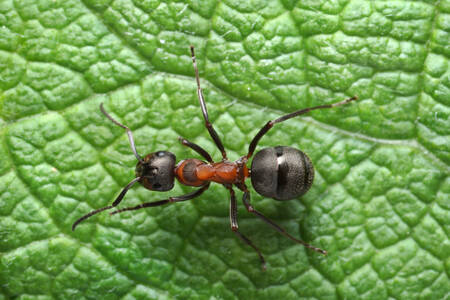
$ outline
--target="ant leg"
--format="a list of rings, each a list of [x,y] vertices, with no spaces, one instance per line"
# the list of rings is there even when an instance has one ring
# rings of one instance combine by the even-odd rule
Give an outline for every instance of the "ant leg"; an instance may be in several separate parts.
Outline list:
[[[210,183],[207,183],[207,184],[203,186],[199,189],[191,193],[180,196],[174,197],[170,197],[167,199],[154,202],[150,202],[144,203],[137,205],[138,206],[124,208],[111,212],[110,215],[115,215],[113,214],[121,213],[125,211],[136,210],[148,207],[152,207],[164,205],[170,203],[179,202],[183,201],[190,200],[199,196],[206,190],[209,188]]]
[[[285,236],[297,243],[322,254],[327,255],[327,251],[321,249],[313,246],[305,242],[294,237],[288,233],[282,228],[274,222],[253,208],[253,207],[250,203],[250,194],[246,186],[244,184],[243,189],[244,193],[243,198],[243,202],[248,212],[252,213],[256,215],[263,220],[263,221],[271,226],[280,233]]]
[[[116,206],[120,203],[127,192],[135,183],[141,179],[141,177],[137,177],[125,186],[119,195],[115,200],[112,205],[97,209],[83,216],[74,222],[72,226],[72,230],[73,232],[78,225],[78,224],[90,217],[105,210],[112,208]]]
[[[318,109],[331,108],[346,104],[350,102],[359,99],[355,96],[336,103],[324,105],[317,106],[303,109],[287,114],[276,119],[268,122],[266,124],[256,135],[250,143],[248,153],[246,157],[248,159],[252,156],[255,149],[260,139],[276,124],[308,112],[314,110]]]
[[[220,138],[214,128],[212,124],[209,120],[208,114],[203,94],[200,84],[199,74],[196,62],[196,60],[193,46],[190,46],[191,53],[195,74],[197,85],[197,92],[201,108],[205,121],[205,125],[210,135],[221,152],[223,157],[223,160],[227,160],[227,157],[226,152]]]
[[[100,109],[103,114],[111,121],[118,126],[121,127],[126,130],[130,144],[132,150],[136,158],[142,163],[144,163],[143,159],[140,156],[137,152],[134,141],[132,133],[130,129],[126,126],[122,124],[117,121],[111,116],[106,112],[103,106],[103,103],[100,103]]]
[[[205,158],[209,163],[213,163],[213,161],[209,153],[200,146],[187,140],[187,139],[180,137],[179,136],[179,141],[184,145],[191,148],[192,149]]]
[[[231,228],[233,232],[234,233],[245,243],[254,249],[257,253],[260,259],[262,266],[263,271],[267,269],[266,268],[265,260],[259,249],[244,235],[238,231],[237,214],[237,205],[236,200],[235,193],[231,186],[224,185],[228,189],[229,189],[231,197],[230,206],[230,218]]]

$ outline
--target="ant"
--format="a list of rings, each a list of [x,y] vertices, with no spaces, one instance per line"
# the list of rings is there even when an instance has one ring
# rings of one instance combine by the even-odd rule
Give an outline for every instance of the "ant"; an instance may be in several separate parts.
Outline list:
[[[303,109],[290,113],[268,122],[259,131],[250,143],[247,155],[243,156],[234,162],[228,160],[226,152],[220,138],[209,119],[208,113],[200,83],[199,75],[193,46],[190,46],[191,55],[197,84],[197,93],[205,123],[206,128],[222,155],[222,160],[215,163],[209,153],[200,146],[180,136],[179,141],[202,156],[207,162],[197,159],[185,159],[176,164],[176,158],[173,153],[166,151],[153,152],[142,158],[137,152],[131,130],[111,117],[105,110],[102,102],[99,109],[110,121],[126,130],[131,148],[138,161],[135,170],[136,178],[126,185],[119,195],[111,205],[92,211],[73,222],[72,231],[76,228],[79,223],[96,214],[115,207],[120,203],[127,192],[137,181],[147,189],[155,191],[167,191],[173,189],[175,177],[181,184],[200,188],[190,193],[154,202],[143,203],[136,206],[119,209],[110,213],[112,215],[122,212],[190,200],[199,196],[209,188],[211,182],[222,184],[230,193],[230,213],[231,231],[257,252],[264,271],[266,269],[265,260],[259,249],[244,235],[238,230],[236,197],[232,185],[243,191],[243,203],[249,213],[254,214],[283,235],[297,243],[322,254],[327,255],[326,251],[308,244],[294,237],[274,222],[253,208],[250,202],[250,193],[245,183],[246,179],[250,177],[254,189],[261,195],[282,201],[296,198],[306,193],[311,187],[314,177],[314,169],[310,158],[300,150],[287,146],[281,146],[265,148],[256,153],[249,169],[246,162],[251,158],[260,139],[276,124],[306,113],[312,110],[337,107],[359,99],[355,96],[337,103],[317,106]]]

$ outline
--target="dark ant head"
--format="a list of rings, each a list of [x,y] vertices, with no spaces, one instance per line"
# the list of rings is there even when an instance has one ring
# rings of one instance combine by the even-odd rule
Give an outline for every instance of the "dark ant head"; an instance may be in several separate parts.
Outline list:
[[[144,187],[150,190],[159,191],[167,191],[172,189],[174,185],[174,170],[176,161],[176,157],[173,153],[165,151],[159,151],[157,152],[151,153],[145,156],[143,160],[139,160],[136,166],[135,173],[137,178],[140,178],[139,181]]]
[[[143,159],[137,152],[132,133],[128,127],[120,123],[107,113],[101,102],[100,107],[101,112],[112,122],[118,126],[126,130],[132,151],[138,162],[135,171],[136,177],[124,187],[119,195],[115,200],[112,205],[100,208],[85,215],[78,219],[72,226],[72,232],[77,227],[79,223],[102,211],[115,207],[119,204],[131,187],[137,182],[141,183],[146,189],[157,191],[167,191],[172,189],[174,185],[174,171],[176,158],[174,154],[166,151],[160,151],[148,154]],[[119,210],[111,214],[119,212]]]
[[[130,188],[137,182],[141,184],[146,188],[150,190],[161,191],[167,191],[173,188],[174,184],[174,172],[176,156],[168,151],[160,151],[148,154],[143,158],[139,155],[136,148],[131,130],[126,126],[120,123],[107,113],[104,108],[101,102],[100,107],[101,112],[112,122],[118,126],[126,130],[131,148],[135,157],[138,161],[135,171],[136,177],[124,188],[119,196],[114,203],[118,204]]]

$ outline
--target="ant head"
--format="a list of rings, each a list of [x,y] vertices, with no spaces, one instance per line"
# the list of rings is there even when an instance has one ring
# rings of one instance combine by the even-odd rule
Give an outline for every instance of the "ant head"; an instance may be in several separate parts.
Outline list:
[[[159,151],[157,152],[151,153],[145,156],[143,160],[139,160],[136,166],[135,173],[137,178],[140,178],[139,181],[144,187],[150,190],[159,191],[167,191],[172,189],[174,185],[174,170],[176,161],[176,157],[173,153],[165,151]]]
[[[146,188],[150,190],[161,191],[167,191],[172,189],[174,185],[174,171],[176,158],[174,154],[166,151],[160,151],[149,154],[143,158],[138,154],[136,148],[131,130],[126,126],[120,123],[107,113],[101,102],[100,107],[101,112],[112,122],[116,125],[126,130],[129,140],[131,149],[138,161],[135,171],[136,178],[133,180],[124,188],[119,196],[114,203],[119,203],[129,189],[137,182],[141,183]]]

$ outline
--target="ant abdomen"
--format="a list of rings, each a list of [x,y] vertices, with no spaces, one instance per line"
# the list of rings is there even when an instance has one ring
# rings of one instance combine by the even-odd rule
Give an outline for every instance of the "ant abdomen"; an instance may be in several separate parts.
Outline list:
[[[299,150],[291,147],[283,146],[278,146],[263,149],[257,153],[253,159],[251,167],[251,181],[254,188],[261,195],[278,200],[290,200],[298,197],[306,193],[310,188],[313,182],[314,176],[314,169],[311,160],[306,154]]]

